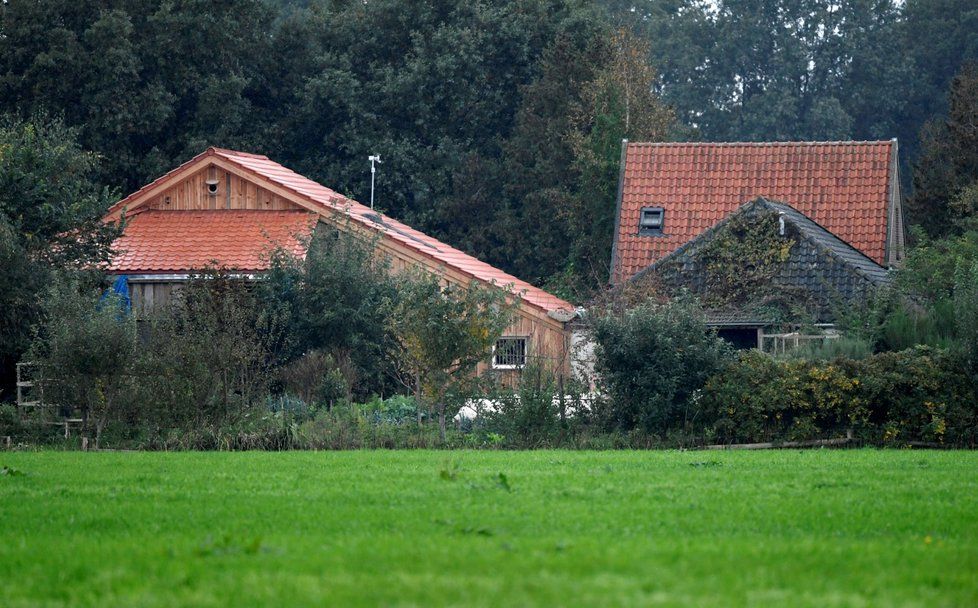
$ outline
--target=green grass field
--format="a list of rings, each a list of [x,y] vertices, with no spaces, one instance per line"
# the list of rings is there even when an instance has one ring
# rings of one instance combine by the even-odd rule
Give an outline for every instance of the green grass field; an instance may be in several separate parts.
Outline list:
[[[525,605],[806,606],[978,606],[978,452],[857,451],[693,452],[373,452],[325,453],[0,453],[0,538],[0,606],[172,606]]]

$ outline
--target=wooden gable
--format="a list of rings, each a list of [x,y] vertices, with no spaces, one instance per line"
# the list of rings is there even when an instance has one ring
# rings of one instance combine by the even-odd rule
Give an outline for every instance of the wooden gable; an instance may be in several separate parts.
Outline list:
[[[284,197],[260,186],[253,180],[211,163],[206,166],[170,185],[140,202],[140,207],[161,210],[215,210],[220,209],[243,210],[303,210],[299,205]]]

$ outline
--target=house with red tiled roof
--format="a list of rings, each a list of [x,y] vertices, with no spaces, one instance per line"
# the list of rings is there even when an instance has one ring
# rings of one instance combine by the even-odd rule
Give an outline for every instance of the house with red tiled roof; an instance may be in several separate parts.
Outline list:
[[[899,266],[904,250],[905,237],[896,140],[884,141],[735,143],[623,143],[611,268],[611,281],[618,284],[656,263],[718,223],[746,203],[760,197],[785,203],[882,267]]]
[[[376,241],[377,254],[389,260],[395,272],[414,267],[437,274],[445,281],[465,286],[474,281],[508,290],[517,304],[515,317],[487,365],[502,370],[519,369],[530,357],[569,367],[570,323],[577,315],[574,305],[286,168],[264,156],[216,148],[211,148],[114,204],[104,216],[104,221],[126,220],[124,234],[116,241],[109,274],[126,276],[136,314],[148,314],[194,274],[208,267],[222,267],[245,278],[254,278],[269,269],[268,254],[279,247],[302,257],[311,236],[320,225],[352,231]]]

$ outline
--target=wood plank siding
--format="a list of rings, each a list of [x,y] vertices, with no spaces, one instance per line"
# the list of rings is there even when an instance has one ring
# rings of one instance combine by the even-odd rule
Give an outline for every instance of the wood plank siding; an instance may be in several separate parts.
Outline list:
[[[155,312],[172,301],[173,296],[183,285],[183,281],[138,281],[130,280],[129,284],[130,296],[134,313],[137,319],[149,317]]]
[[[213,165],[194,174],[154,196],[146,204],[148,208],[166,210],[203,210],[226,209],[269,210],[281,210],[302,209],[298,205],[287,199],[226,170]],[[213,193],[208,186],[208,181],[216,182]]]

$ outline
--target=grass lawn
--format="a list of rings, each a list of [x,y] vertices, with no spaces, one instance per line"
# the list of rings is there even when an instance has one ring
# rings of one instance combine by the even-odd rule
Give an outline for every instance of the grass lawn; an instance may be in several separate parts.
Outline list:
[[[912,606],[978,606],[978,452],[866,451],[672,452],[456,452],[394,451],[319,453],[0,453],[0,464],[24,473],[0,475],[0,606],[253,606],[443,605]]]

